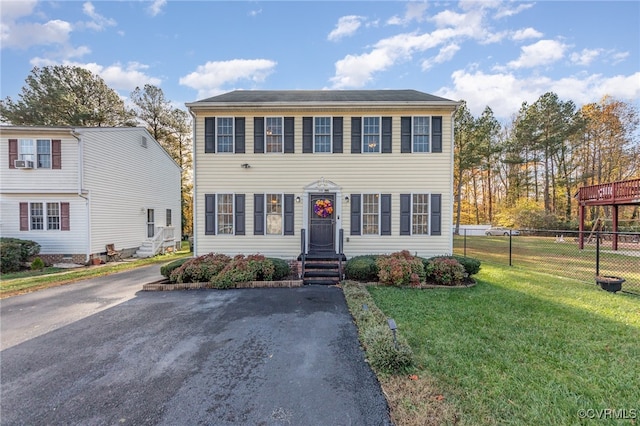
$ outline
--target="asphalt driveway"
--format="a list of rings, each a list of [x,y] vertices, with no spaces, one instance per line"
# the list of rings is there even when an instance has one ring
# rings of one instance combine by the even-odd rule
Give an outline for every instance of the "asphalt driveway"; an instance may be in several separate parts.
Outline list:
[[[54,425],[58,424],[107,425],[231,425],[390,425],[388,408],[376,378],[365,361],[357,339],[357,332],[349,314],[341,290],[334,287],[308,286],[294,289],[252,289],[217,291],[137,292],[134,297],[95,312],[13,345],[6,345],[0,354],[2,387],[0,424],[5,425]],[[3,334],[12,327],[5,323],[6,316],[16,322],[21,311],[11,308],[23,303],[28,295],[2,300]],[[73,312],[73,304],[64,307]]]

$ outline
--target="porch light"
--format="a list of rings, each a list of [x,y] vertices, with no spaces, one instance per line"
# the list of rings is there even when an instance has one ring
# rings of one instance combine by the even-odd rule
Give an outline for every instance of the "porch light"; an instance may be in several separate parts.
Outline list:
[[[297,202],[295,203],[299,203],[301,202],[301,198],[300,196],[296,196],[295,201]]]
[[[240,165],[242,166],[240,167],[247,169],[251,167],[250,164],[246,163],[244,163]]]
[[[347,204],[350,200],[349,196],[345,196],[344,199],[346,203],[347,201]]]

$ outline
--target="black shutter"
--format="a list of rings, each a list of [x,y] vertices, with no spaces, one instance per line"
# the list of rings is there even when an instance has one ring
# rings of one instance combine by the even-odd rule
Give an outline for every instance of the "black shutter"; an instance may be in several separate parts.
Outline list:
[[[245,117],[235,117],[235,148],[234,152],[237,154],[241,153],[245,153]]]
[[[350,235],[361,235],[361,194],[351,194],[350,199],[351,208],[350,221]]]
[[[400,235],[411,235],[411,194],[400,194]]]
[[[235,197],[235,235],[245,235],[245,194],[236,194]]]
[[[432,152],[438,153],[442,152],[442,116],[433,116],[432,119]]]
[[[303,117],[303,153],[313,153],[313,117]]]
[[[216,213],[215,204],[215,194],[205,194],[205,235],[215,235],[215,217]]]
[[[362,121],[362,117],[352,117],[351,122],[351,153],[361,153],[362,143],[361,133],[362,131],[361,125]]]
[[[254,153],[264,153],[264,117],[254,117]]]
[[[431,194],[431,235],[441,235],[441,194]]]
[[[381,136],[382,149],[381,153],[392,153],[392,117],[382,117]]]
[[[294,235],[295,233],[294,215],[295,201],[294,202],[295,197],[294,194],[284,194],[284,204],[283,208],[284,214],[284,235]]]
[[[380,203],[381,201],[381,235],[391,235],[391,194],[381,194]]]
[[[205,117],[205,153],[215,153],[215,117]]]
[[[412,153],[411,135],[411,131],[412,121],[411,117],[401,117],[401,153]]]
[[[264,235],[265,232],[264,227],[264,194],[254,194],[254,235]]]
[[[294,121],[294,117],[284,117],[284,153],[295,153]]]
[[[343,117],[333,117],[333,153],[343,153]]]

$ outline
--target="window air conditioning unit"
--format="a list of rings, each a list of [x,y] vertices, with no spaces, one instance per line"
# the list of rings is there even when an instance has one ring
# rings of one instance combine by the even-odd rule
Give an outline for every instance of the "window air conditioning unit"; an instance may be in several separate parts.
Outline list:
[[[33,161],[23,160],[14,160],[14,164],[15,168],[20,169],[32,169],[34,165]]]

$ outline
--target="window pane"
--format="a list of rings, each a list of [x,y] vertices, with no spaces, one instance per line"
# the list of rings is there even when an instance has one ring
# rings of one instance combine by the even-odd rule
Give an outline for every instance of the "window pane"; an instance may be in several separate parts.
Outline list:
[[[331,152],[331,117],[315,117],[314,136],[314,142],[315,146],[314,148],[314,152]]]
[[[282,119],[281,117],[267,117],[265,122],[266,134],[266,152],[283,152],[282,146],[283,146]]]
[[[233,118],[229,117],[217,118],[217,133],[216,131],[217,138],[218,152],[233,152]]]
[[[272,235],[281,235],[283,227],[282,206],[282,194],[266,194],[266,233]]]
[[[218,194],[217,200],[218,220],[218,234],[233,234],[233,194]]]
[[[166,226],[171,226],[172,224],[172,214],[171,209],[166,209]]]
[[[29,139],[20,139],[19,144],[19,159],[22,160],[34,161],[35,152],[34,151],[34,141]]]
[[[31,225],[31,230],[44,230],[44,218],[43,203],[30,203]]]
[[[60,230],[60,212],[58,203],[47,203],[47,230]]]
[[[362,198],[363,224],[363,235],[375,235],[379,234],[379,194],[363,194]]]
[[[363,152],[380,152],[380,128],[379,117],[363,117]]]
[[[429,235],[429,194],[413,194],[412,201],[412,234],[421,235]]]
[[[49,140],[37,140],[37,168],[51,168],[51,144]]]
[[[430,148],[429,140],[430,128],[430,117],[426,116],[421,116],[419,117],[413,117],[413,152],[429,152]]]

